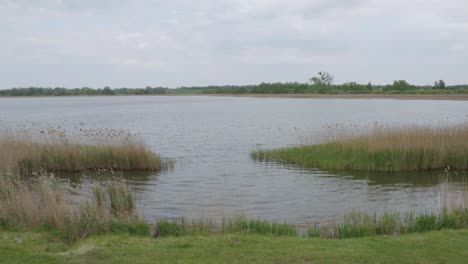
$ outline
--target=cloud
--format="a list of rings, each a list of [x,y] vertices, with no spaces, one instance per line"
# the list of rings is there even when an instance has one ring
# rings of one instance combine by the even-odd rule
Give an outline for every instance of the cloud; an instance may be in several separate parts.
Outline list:
[[[130,1],[116,0],[79,1],[65,0],[26,0],[8,1],[0,0],[0,49],[3,53],[0,70],[6,73],[0,80],[0,88],[32,85],[77,87],[86,85],[95,86],[130,86],[162,85],[173,87],[186,85],[223,84],[239,84],[275,81],[305,81],[318,70],[326,70],[333,73],[337,82],[350,81],[384,83],[403,78],[415,83],[431,83],[437,79],[445,79],[448,84],[468,82],[463,69],[468,68],[468,2],[459,0],[404,1],[400,0],[293,0],[289,1],[269,0],[208,0],[195,2],[186,0],[161,1],[151,0]]]

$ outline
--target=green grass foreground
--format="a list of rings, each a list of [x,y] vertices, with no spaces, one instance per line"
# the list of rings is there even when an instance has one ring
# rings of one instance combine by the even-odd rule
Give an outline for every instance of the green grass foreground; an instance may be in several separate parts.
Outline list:
[[[468,170],[468,124],[458,126],[439,128],[414,126],[410,127],[376,127],[367,134],[362,136],[347,135],[346,133],[320,144],[314,145],[306,145],[269,150],[257,150],[250,153],[253,159],[261,161],[271,161],[313,169],[393,172],[440,170],[447,168]]]
[[[137,237],[125,235],[107,235],[90,237],[71,245],[65,244],[46,233],[0,231],[0,263],[465,263],[468,258],[468,230],[446,230],[426,233],[395,236],[385,236],[339,240],[328,240],[297,237],[278,237],[257,235],[235,234],[225,234],[221,235],[157,238]]]

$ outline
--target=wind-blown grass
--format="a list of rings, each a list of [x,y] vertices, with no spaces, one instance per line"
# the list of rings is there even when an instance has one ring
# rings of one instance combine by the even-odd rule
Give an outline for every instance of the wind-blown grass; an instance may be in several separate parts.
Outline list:
[[[42,177],[26,182],[18,180],[15,176],[0,176],[0,227],[11,229],[20,229],[33,230],[39,228],[50,230],[66,241],[75,241],[95,234],[114,233],[126,233],[143,235],[148,235],[150,226],[135,214],[133,209],[133,198],[124,185],[117,183],[113,183],[106,188],[95,188],[92,198],[76,206],[66,200],[62,189],[56,180],[46,177]]]
[[[468,169],[468,123],[456,126],[444,127],[427,127],[421,126],[399,127],[389,127],[381,126],[375,127],[368,133],[364,135],[353,135],[349,133],[342,133],[332,139],[316,145],[307,145],[269,150],[257,150],[250,153],[253,159],[261,161],[271,161],[294,165],[302,167],[326,170],[347,170],[392,172],[415,171],[437,170],[448,168],[464,170]]]
[[[140,138],[123,131],[109,129],[89,130],[81,129],[76,136],[62,129],[48,129],[34,132],[30,131],[12,131],[4,130],[0,131],[0,171],[20,175],[30,175],[35,173],[55,171],[80,171],[94,169],[117,170],[160,170],[166,165],[158,155],[149,150]]]
[[[342,239],[356,237],[383,235],[392,235],[448,229],[457,229],[468,228],[468,189],[456,192],[448,190],[446,185],[441,185],[441,197],[442,207],[440,212],[432,212],[418,213],[411,212],[402,214],[386,212],[379,215],[356,211],[346,214],[342,221],[316,225],[302,226],[265,220],[248,218],[242,215],[223,218],[221,222],[210,219],[195,219],[190,221],[185,219],[161,220],[151,223],[142,219],[136,214],[133,196],[122,183],[113,183],[104,188],[94,188],[92,198],[78,204],[71,204],[66,198],[60,184],[52,178],[42,177],[21,181],[17,177],[0,175],[0,229],[19,230],[31,230],[46,229],[65,241],[71,242],[93,235],[112,233],[124,233],[134,235],[158,237],[221,234],[232,234],[236,233],[278,236],[299,236]]]

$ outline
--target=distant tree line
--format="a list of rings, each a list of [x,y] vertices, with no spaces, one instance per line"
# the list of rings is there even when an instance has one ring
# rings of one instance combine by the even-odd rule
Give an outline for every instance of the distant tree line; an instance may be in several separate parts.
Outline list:
[[[29,87],[27,88],[15,88],[4,90],[0,90],[0,96],[89,96],[112,95],[146,95],[165,94],[170,89],[164,88],[154,88],[150,87],[142,88],[117,88],[113,89],[109,87],[95,89],[87,87],[79,88],[74,88],[70,89],[61,87],[52,88],[34,87]]]
[[[437,81],[433,86],[429,85],[424,86],[418,85],[413,85],[403,80],[399,80],[387,85],[361,84],[354,82],[350,82],[336,85],[331,83],[333,79],[332,76],[325,76],[324,79],[311,79],[311,83],[287,82],[289,83],[263,83],[256,85],[249,85],[235,86],[231,85],[219,86],[206,86],[184,87],[173,89],[160,87],[132,88],[113,88],[107,87],[96,89],[86,87],[69,89],[60,87],[54,88],[33,87],[25,88],[16,88],[4,90],[0,90],[0,96],[90,96],[113,95],[149,95],[172,94],[299,94],[303,93],[322,94],[468,94],[468,85],[460,85],[446,86],[443,80]]]
[[[314,79],[311,83],[300,83],[296,82],[284,83],[262,83],[258,85],[234,86],[221,86],[195,87],[191,89],[201,90],[204,94],[299,94],[303,93],[320,94],[468,94],[468,85],[445,86],[444,81],[437,81],[435,86],[425,85],[413,85],[403,80],[399,80],[395,81],[391,84],[386,85],[360,84],[355,82],[351,82],[335,85],[327,81]]]

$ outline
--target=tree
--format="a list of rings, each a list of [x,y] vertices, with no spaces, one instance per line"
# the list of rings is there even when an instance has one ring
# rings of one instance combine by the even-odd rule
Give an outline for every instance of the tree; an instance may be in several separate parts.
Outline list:
[[[316,86],[322,85],[322,81],[321,78],[317,77],[312,77],[311,79],[310,77],[310,82],[314,85],[318,85]]]
[[[114,92],[110,87],[106,86],[102,91],[102,94],[105,95],[112,95],[116,94]]]
[[[323,83],[327,85],[331,85],[332,83],[334,78],[330,73],[326,72],[319,72],[319,74],[321,77]]]
[[[397,80],[393,82],[392,88],[395,90],[406,90],[411,88],[411,86],[407,81],[403,80]]]
[[[332,84],[334,76],[327,72],[319,72],[318,75],[320,76],[312,77],[310,80],[313,84],[318,86],[322,85],[326,85],[328,86]]]
[[[434,88],[437,89],[445,89],[446,87],[445,82],[442,80],[438,80],[440,81],[436,81],[434,84]]]

